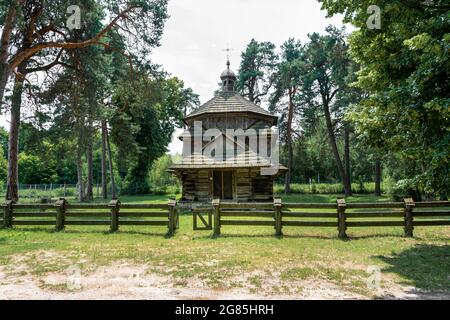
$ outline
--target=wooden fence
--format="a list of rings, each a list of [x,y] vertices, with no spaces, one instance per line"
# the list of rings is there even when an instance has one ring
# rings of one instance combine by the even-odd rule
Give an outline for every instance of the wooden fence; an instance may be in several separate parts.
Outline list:
[[[209,206],[199,206],[201,207],[196,207],[191,209],[191,210],[193,217],[193,230],[198,231],[212,230],[213,229],[212,224],[212,208]]]
[[[192,210],[194,221],[194,230],[213,230],[214,235],[220,235],[222,226],[269,226],[275,228],[275,234],[279,236],[283,235],[283,227],[337,227],[339,239],[347,239],[347,228],[366,227],[403,227],[406,236],[412,237],[414,228],[425,226],[441,226],[450,225],[450,202],[444,201],[414,203],[413,199],[406,199],[402,202],[356,203],[347,203],[342,198],[333,203],[322,204],[318,203],[282,203],[281,199],[275,199],[273,203],[233,203],[214,200],[211,207],[200,207]],[[9,200],[3,204],[3,219],[0,219],[0,224],[7,228],[17,225],[54,225],[57,231],[63,230],[66,226],[77,225],[108,225],[111,232],[119,231],[119,226],[167,226],[169,235],[173,235],[179,227],[179,215],[176,201],[172,200],[167,204],[121,204],[119,200],[114,200],[107,204],[70,204],[63,198],[52,204],[15,204]],[[197,222],[202,222],[204,227],[199,226]],[[207,218],[201,215],[206,212]]]
[[[17,225],[31,225],[35,226],[54,225],[57,231],[61,231],[67,226],[77,225],[96,226],[101,225],[110,226],[110,231],[115,232],[119,230],[119,226],[167,226],[169,235],[173,235],[179,226],[179,215],[176,201],[172,200],[167,204],[121,204],[119,200],[114,200],[107,204],[69,204],[65,199],[61,199],[53,204],[16,204],[9,200],[3,204],[3,218],[0,222],[7,228]]]
[[[347,227],[378,227],[399,226],[403,227],[406,236],[412,237],[414,228],[418,226],[441,226],[450,225],[450,202],[444,201],[414,203],[413,199],[406,199],[402,202],[358,203],[346,203],[344,199],[339,199],[334,203],[325,204],[313,203],[282,203],[281,199],[275,199],[273,203],[230,203],[213,200],[214,228],[214,235],[220,235],[222,226],[274,226],[276,236],[281,236],[283,227],[337,227],[339,239],[347,239]],[[435,208],[446,208],[441,210]]]

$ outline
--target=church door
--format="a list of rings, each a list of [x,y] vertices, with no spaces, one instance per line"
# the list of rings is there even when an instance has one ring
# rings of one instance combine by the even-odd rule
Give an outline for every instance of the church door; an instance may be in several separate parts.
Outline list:
[[[229,200],[233,200],[233,171],[224,171],[213,171],[213,194],[215,199]]]

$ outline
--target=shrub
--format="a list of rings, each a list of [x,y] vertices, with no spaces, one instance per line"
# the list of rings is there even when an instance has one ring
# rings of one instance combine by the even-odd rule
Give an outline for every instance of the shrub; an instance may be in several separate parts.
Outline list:
[[[150,192],[150,188],[147,180],[145,178],[144,180],[138,181],[136,180],[132,182],[125,183],[125,187],[121,190],[121,194],[128,195],[142,195],[149,194]]]
[[[57,197],[61,197],[65,196],[70,197],[74,196],[78,193],[77,192],[76,188],[72,188],[74,187],[70,188],[66,188],[65,192],[64,189],[65,188],[59,188],[54,190]]]
[[[413,198],[415,202],[416,201],[420,201],[420,193],[418,192],[417,185],[416,181],[413,179],[403,179],[394,184],[389,191],[389,196],[396,201],[401,201],[405,198]]]

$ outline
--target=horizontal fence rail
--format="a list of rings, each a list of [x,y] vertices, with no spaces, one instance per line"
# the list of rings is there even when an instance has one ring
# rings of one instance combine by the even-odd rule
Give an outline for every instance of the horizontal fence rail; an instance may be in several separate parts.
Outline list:
[[[15,225],[42,226],[54,225],[57,231],[62,231],[67,226],[109,226],[111,232],[115,232],[119,230],[119,226],[167,226],[168,230],[168,235],[174,235],[175,231],[179,228],[179,216],[177,204],[175,200],[171,200],[166,204],[121,204],[119,200],[113,200],[109,203],[99,204],[69,204],[63,197],[54,204],[16,204],[11,201],[6,201],[3,205],[3,218],[1,222],[5,228],[9,228]]]
[[[426,202],[415,203],[412,199],[406,199],[402,202],[356,203],[348,203],[343,199],[339,199],[334,203],[323,204],[317,203],[282,203],[281,199],[275,199],[273,203],[232,203],[216,200],[212,201],[213,208],[214,236],[221,235],[221,226],[274,226],[276,236],[281,236],[283,227],[335,227],[338,231],[338,238],[347,239],[347,228],[352,227],[403,227],[406,236],[412,238],[414,227],[420,226],[445,226],[450,225],[450,202],[446,201]],[[437,210],[433,208],[443,208]]]

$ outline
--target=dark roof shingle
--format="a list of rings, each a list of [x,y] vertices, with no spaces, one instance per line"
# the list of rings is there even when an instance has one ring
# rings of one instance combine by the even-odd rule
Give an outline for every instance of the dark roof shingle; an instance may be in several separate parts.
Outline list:
[[[198,108],[186,117],[186,119],[191,119],[199,116],[205,114],[230,113],[236,113],[245,112],[252,113],[273,118],[275,124],[278,118],[269,112],[242,97],[242,96],[235,92],[221,92],[221,93]]]

